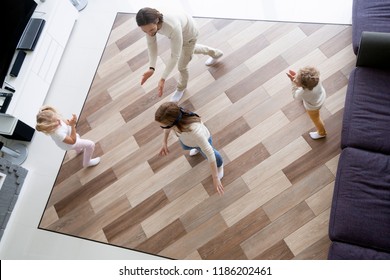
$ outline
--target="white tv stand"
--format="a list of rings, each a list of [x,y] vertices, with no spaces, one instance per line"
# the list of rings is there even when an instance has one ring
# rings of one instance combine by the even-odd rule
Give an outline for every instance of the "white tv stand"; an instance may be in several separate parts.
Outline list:
[[[6,83],[12,86],[15,90],[12,99],[6,112],[6,114],[18,119],[30,126],[34,128],[36,120],[36,114],[44,102],[54,76],[72,31],[73,27],[78,16],[78,11],[69,0],[53,0],[42,2],[35,0],[38,5],[32,17],[45,19],[46,23],[44,27],[34,51],[30,52],[28,51],[19,73],[17,77],[7,76]],[[8,116],[0,115],[0,129],[1,131],[2,120]]]

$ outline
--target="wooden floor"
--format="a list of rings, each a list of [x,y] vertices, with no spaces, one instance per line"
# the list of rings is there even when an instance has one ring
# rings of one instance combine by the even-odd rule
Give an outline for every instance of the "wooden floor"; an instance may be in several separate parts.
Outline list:
[[[191,158],[181,147],[173,134],[169,140],[170,153],[166,158],[158,155],[162,140],[162,131],[154,120],[154,113],[161,103],[168,101],[175,88],[178,75],[176,71],[167,81],[163,98],[157,97],[157,82],[170,55],[169,40],[159,37],[159,56],[155,74],[144,86],[140,86],[141,75],[149,67],[145,36],[135,24],[134,14],[118,14],[115,22],[78,123],[78,133],[97,142],[95,156],[101,156],[101,162],[97,167],[82,169],[82,158],[70,150],[65,157],[41,221],[39,228],[174,259],[326,259],[330,242],[328,238],[328,226],[331,200],[340,148],[340,131],[348,76],[356,61],[351,46],[351,26],[200,18],[196,18],[201,33],[198,42],[222,49],[225,53],[219,63],[212,67],[204,66],[206,57],[195,55],[190,64],[190,84],[180,104],[200,115],[212,134],[215,145],[225,160],[224,196],[220,197],[213,188],[208,162],[199,155]],[[301,103],[292,99],[290,82],[285,73],[289,69],[297,70],[306,65],[316,66],[321,72],[321,77],[327,92],[327,100],[321,111],[328,133],[328,138],[314,141],[307,134],[315,129]]]

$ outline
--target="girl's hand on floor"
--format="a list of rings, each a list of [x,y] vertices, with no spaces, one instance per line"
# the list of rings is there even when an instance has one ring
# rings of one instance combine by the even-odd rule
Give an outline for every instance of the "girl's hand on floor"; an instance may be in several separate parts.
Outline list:
[[[221,179],[217,179],[213,180],[213,183],[215,188],[219,195],[223,195],[224,193],[224,188],[220,180]]]
[[[169,152],[168,148],[166,144],[163,144],[161,149],[159,153],[161,156],[165,156],[169,154]]]

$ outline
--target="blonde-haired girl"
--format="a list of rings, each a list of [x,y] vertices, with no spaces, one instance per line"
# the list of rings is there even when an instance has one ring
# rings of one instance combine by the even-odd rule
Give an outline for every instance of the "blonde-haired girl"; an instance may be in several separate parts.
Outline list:
[[[78,153],[83,152],[83,166],[88,167],[97,165],[100,161],[100,158],[98,157],[92,159],[92,155],[96,144],[90,140],[80,138],[76,131],[77,118],[75,114],[72,114],[72,118],[68,120],[62,118],[55,108],[51,106],[46,105],[41,107],[36,117],[36,130],[44,133],[50,136],[59,147],[64,150],[74,150]]]

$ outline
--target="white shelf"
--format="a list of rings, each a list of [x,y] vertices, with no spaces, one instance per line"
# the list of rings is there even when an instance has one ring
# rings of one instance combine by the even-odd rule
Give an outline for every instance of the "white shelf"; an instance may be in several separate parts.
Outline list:
[[[13,116],[34,127],[36,122],[35,117],[37,112],[44,102],[66,46],[71,34],[74,25],[78,16],[78,11],[69,0],[57,0],[53,1],[46,1],[43,3],[36,1],[38,5],[32,17],[35,18],[43,18],[46,22],[36,47],[34,51],[28,51],[20,71],[18,77],[7,76],[6,82],[15,88],[15,92],[6,113]]]

